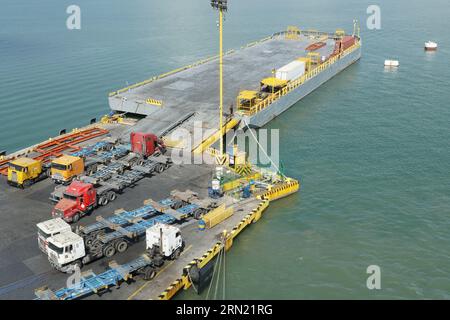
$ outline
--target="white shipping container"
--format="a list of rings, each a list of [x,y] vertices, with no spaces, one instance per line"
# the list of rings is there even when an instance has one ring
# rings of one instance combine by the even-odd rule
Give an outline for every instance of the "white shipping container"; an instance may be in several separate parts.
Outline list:
[[[296,79],[302,76],[305,72],[305,62],[296,60],[284,66],[276,71],[276,77],[277,79],[290,81]]]

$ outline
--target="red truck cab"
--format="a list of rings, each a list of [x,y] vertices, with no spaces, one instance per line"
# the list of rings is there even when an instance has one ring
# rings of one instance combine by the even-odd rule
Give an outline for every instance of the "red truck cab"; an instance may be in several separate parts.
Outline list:
[[[52,212],[52,216],[55,218],[61,217],[67,222],[77,222],[80,218],[91,210],[97,206],[97,194],[93,185],[89,183],[85,183],[75,180],[68,186],[68,187],[63,194],[63,198],[56,204]]]
[[[166,150],[166,147],[163,141],[156,136],[155,134],[149,133],[136,132],[132,132],[130,135],[131,151],[135,153],[143,155],[144,157],[148,157],[152,155],[157,152],[164,154]]]

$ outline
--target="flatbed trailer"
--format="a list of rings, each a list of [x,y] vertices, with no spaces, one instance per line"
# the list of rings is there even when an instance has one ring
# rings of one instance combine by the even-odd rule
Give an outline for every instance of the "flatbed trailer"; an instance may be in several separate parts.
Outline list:
[[[145,254],[126,264],[118,265],[114,261],[109,264],[109,269],[102,273],[97,275],[91,270],[82,273],[78,284],[71,287],[65,287],[55,291],[53,291],[47,287],[42,287],[35,290],[36,300],[72,300],[81,298],[91,294],[100,292],[114,286],[118,286],[121,282],[126,281],[132,278],[132,276],[141,272],[152,263],[151,259]]]
[[[109,201],[115,200],[117,194],[122,193],[125,189],[134,185],[142,179],[155,173],[161,173],[165,170],[170,167],[171,163],[170,157],[162,156],[151,157],[131,166],[126,162],[118,160],[101,167],[95,172],[89,175],[84,175],[78,178],[81,182],[92,184],[95,188],[99,199],[98,204],[103,206],[108,204]],[[63,197],[67,186],[56,185],[54,190],[50,195],[49,199],[54,203],[58,203]]]

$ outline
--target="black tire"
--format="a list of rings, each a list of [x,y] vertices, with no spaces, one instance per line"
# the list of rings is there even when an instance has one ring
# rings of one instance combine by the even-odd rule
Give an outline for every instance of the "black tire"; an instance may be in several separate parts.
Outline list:
[[[175,250],[171,256],[171,260],[175,260],[178,259],[181,253],[181,249],[179,248]]]
[[[194,219],[199,220],[200,220],[202,215],[203,215],[203,209],[199,208],[200,209],[196,209],[193,214]]]
[[[144,276],[144,280],[149,281],[155,278],[157,273],[155,269],[152,267],[149,266],[145,268],[143,272]]]
[[[94,241],[95,241],[95,236],[93,235],[89,235],[91,236],[87,236],[85,239],[85,243],[87,247],[91,247],[92,246]]]
[[[176,210],[180,209],[184,205],[182,201],[178,201],[180,202],[177,202],[172,206],[174,210]]]
[[[79,221],[80,217],[79,213],[75,214],[72,218],[72,222],[75,223]]]
[[[128,247],[128,243],[124,240],[120,240],[122,241],[117,242],[115,246],[117,251],[117,252],[121,253],[126,251]]]
[[[107,245],[103,250],[103,252],[104,256],[108,258],[114,256],[116,252],[116,250],[113,245]]]
[[[100,206],[106,206],[108,204],[108,200],[106,196],[107,195],[103,195],[99,198],[98,202]]]
[[[155,169],[156,172],[158,173],[162,173],[164,170],[164,166],[160,164],[158,164]]]
[[[117,194],[113,191],[109,191],[107,194],[107,198],[109,202],[110,202],[114,201],[117,197]]]

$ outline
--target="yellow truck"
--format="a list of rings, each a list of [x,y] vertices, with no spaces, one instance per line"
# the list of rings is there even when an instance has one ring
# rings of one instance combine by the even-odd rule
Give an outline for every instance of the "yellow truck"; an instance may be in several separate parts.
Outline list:
[[[57,183],[67,184],[71,182],[73,178],[87,172],[89,175],[93,173],[97,170],[97,163],[93,161],[88,163],[83,158],[75,156],[68,155],[64,155],[60,157],[55,159],[51,163],[51,176],[53,180]]]
[[[41,161],[25,157],[21,157],[13,160],[9,162],[8,168],[8,172],[7,181],[10,185],[22,188],[28,187],[38,181],[44,179],[48,176],[47,168],[42,165]]]

